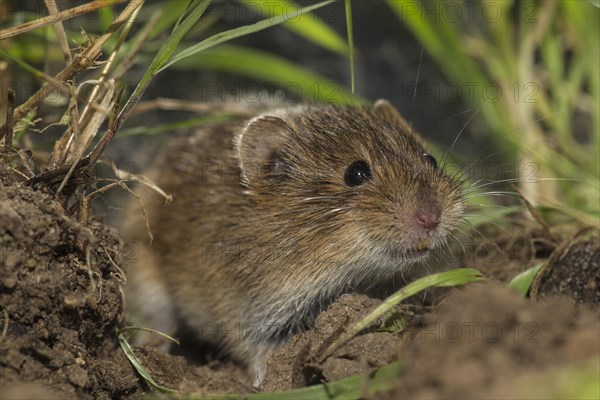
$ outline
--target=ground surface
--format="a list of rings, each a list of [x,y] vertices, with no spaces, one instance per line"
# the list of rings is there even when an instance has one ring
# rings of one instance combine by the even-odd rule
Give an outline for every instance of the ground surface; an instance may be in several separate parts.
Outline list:
[[[345,295],[319,316],[312,329],[298,335],[272,356],[263,390],[275,391],[328,382],[367,372],[396,360],[403,362],[397,388],[380,396],[390,398],[500,398],[556,395],[546,377],[566,364],[598,367],[600,348],[599,338],[600,251],[597,231],[579,232],[573,226],[548,238],[536,223],[512,223],[500,229],[481,227],[482,239],[468,246],[459,264],[478,268],[492,281],[439,293],[397,309],[407,325],[403,331],[384,329],[380,320],[322,362],[318,360],[326,344],[380,303],[363,295]],[[0,290],[0,352],[1,398],[141,399],[148,387],[137,374],[119,346],[115,331],[125,323],[122,287],[126,279],[122,270],[124,250],[117,234],[95,221],[85,227],[72,220],[50,194],[30,189],[4,170],[0,184],[0,245],[1,249]],[[215,393],[242,393],[255,392],[240,369],[232,364],[216,362],[200,366],[191,364],[183,357],[166,354],[157,348],[134,348],[135,353],[160,385],[186,392]],[[520,272],[549,258],[535,285],[535,303],[505,288],[505,283]]]

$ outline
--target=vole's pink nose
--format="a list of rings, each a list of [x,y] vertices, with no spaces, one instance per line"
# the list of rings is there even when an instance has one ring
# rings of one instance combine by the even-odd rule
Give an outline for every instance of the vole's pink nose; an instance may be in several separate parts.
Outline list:
[[[434,230],[440,223],[441,211],[438,207],[428,207],[416,210],[413,217],[415,225],[420,229],[426,232]]]

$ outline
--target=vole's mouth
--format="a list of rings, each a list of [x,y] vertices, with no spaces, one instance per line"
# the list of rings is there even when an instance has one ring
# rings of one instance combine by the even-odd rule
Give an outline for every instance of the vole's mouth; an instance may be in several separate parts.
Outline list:
[[[432,246],[432,239],[422,239],[413,247],[393,248],[388,250],[389,257],[410,260],[417,260],[423,258],[429,254]]]

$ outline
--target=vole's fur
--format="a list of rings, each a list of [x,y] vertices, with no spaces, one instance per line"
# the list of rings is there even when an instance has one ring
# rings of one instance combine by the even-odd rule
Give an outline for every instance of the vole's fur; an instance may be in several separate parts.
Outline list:
[[[247,365],[260,381],[264,371],[266,359],[272,351],[342,293],[383,282],[409,266],[425,259],[428,248],[439,248],[447,242],[449,232],[459,223],[464,207],[458,182],[447,177],[428,160],[422,141],[388,102],[380,101],[373,107],[303,106],[261,115],[243,124],[231,122],[203,129],[193,135],[173,140],[157,162],[151,177],[165,192],[173,195],[173,203],[164,208],[160,196],[143,196],[154,238],[151,248],[141,251],[145,255],[132,269],[129,281],[135,290],[132,301],[161,329],[171,329],[177,321],[183,321],[200,339],[220,346],[224,353]],[[358,186],[349,186],[344,179],[346,168],[358,159],[366,162],[371,170],[371,179]],[[148,237],[138,206],[130,212],[139,219],[129,229],[130,238],[147,245]],[[415,221],[415,214],[438,219],[426,230]]]

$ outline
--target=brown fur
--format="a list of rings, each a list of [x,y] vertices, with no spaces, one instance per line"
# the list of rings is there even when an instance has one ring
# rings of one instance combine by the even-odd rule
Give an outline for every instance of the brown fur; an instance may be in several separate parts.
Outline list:
[[[375,107],[303,106],[259,116],[245,124],[231,122],[203,129],[196,134],[174,140],[158,161],[151,177],[165,191],[173,195],[173,203],[165,208],[159,196],[143,196],[155,238],[147,258],[133,266],[130,281],[138,289],[133,298],[152,319],[163,320],[166,312],[172,321],[159,328],[170,328],[177,319],[182,320],[203,340],[215,343],[261,378],[266,359],[272,351],[338,296],[355,288],[378,284],[427,257],[413,253],[418,246],[438,248],[446,243],[450,231],[456,227],[464,207],[458,183],[444,175],[425,160],[423,143],[388,102],[378,102]],[[362,186],[350,187],[344,181],[345,168],[356,160],[364,160],[371,166],[372,178]],[[437,209],[441,210],[440,223],[432,232],[422,232],[414,227],[413,217],[416,210]],[[129,229],[129,236],[142,244],[149,241],[140,217]],[[130,212],[137,217],[141,214],[137,206]]]

